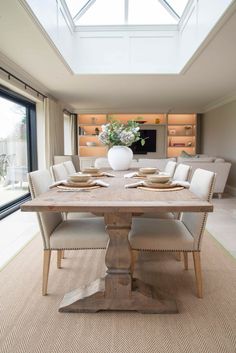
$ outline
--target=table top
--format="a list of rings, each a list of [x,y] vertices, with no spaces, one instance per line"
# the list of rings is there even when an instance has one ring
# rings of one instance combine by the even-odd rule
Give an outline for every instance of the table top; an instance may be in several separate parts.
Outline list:
[[[109,184],[109,187],[102,187],[86,192],[61,192],[56,187],[28,202],[24,203],[21,207],[21,211],[52,212],[98,212],[102,213],[115,212],[121,213],[130,212],[136,213],[141,212],[179,212],[183,211],[194,212],[213,212],[213,205],[206,201],[201,200],[197,196],[186,189],[175,191],[164,191],[166,192],[142,190],[135,188],[124,188],[125,184],[134,183],[133,179],[124,178],[125,172],[116,172],[112,171],[117,177],[107,177],[103,179]]]

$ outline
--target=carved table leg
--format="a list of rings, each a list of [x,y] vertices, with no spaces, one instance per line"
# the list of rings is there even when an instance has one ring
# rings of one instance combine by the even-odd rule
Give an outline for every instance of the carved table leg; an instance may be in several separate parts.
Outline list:
[[[175,301],[167,299],[154,291],[152,287],[137,279],[132,279],[131,268],[131,249],[128,239],[128,235],[131,227],[132,217],[132,213],[107,213],[105,216],[106,229],[109,235],[109,240],[106,253],[105,260],[107,271],[105,278],[97,280],[84,288],[78,289],[65,295],[59,309],[60,312],[95,312],[101,310],[133,310],[145,313],[176,313],[177,309]]]

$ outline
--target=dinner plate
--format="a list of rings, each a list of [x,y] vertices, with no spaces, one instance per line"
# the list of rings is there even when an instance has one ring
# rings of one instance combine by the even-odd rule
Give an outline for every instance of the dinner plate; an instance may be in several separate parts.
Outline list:
[[[144,186],[150,187],[153,188],[163,188],[163,189],[176,187],[176,185],[171,183],[153,183],[147,180],[148,181],[144,181]]]
[[[64,184],[65,186],[74,187],[89,187],[94,185],[92,180],[89,180],[85,182],[76,182],[68,181]]]

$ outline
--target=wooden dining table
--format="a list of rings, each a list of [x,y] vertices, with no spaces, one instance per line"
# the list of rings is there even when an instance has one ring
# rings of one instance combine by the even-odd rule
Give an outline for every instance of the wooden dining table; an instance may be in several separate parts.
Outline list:
[[[112,172],[116,176],[102,179],[109,183],[109,187],[101,187],[84,192],[78,191],[62,191],[56,187],[30,201],[24,203],[21,207],[21,211],[36,212],[90,212],[104,215],[104,226],[109,236],[105,257],[105,264],[107,268],[106,275],[83,287],[74,290],[64,296],[59,308],[59,312],[96,312],[100,310],[132,310],[144,313],[172,313],[179,312],[175,301],[139,279],[133,278],[131,267],[132,255],[128,235],[132,226],[132,219],[134,215],[150,212],[213,212],[213,204],[199,198],[187,189],[162,191],[153,191],[136,188],[125,188],[125,184],[133,183],[134,179],[124,179],[125,172]]]

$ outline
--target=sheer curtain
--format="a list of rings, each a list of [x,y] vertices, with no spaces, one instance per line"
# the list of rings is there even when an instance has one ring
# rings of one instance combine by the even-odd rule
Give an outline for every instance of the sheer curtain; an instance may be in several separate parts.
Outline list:
[[[77,115],[64,111],[64,154],[67,155],[73,155],[77,154]]]
[[[59,103],[50,98],[46,98],[45,101],[45,143],[46,163],[47,167],[53,165],[53,159],[54,155],[64,155],[64,122],[63,109]]]

